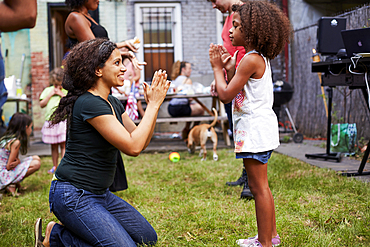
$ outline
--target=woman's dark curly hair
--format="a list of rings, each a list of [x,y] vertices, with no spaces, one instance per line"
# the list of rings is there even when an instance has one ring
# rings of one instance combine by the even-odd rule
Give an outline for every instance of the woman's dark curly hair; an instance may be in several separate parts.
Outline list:
[[[254,46],[255,50],[270,59],[275,58],[282,50],[286,43],[288,43],[292,33],[290,22],[286,15],[282,12],[280,8],[274,4],[264,1],[249,1],[244,4],[232,6],[232,11],[239,13],[241,20],[242,31],[245,36],[245,42],[246,46],[250,45]]]
[[[70,119],[72,115],[73,106],[78,97],[83,94],[89,89],[93,87],[96,83],[98,78],[95,72],[97,68],[102,68],[105,66],[105,62],[108,60],[114,49],[117,49],[116,44],[105,38],[98,38],[82,42],[74,46],[66,58],[66,65],[64,68],[64,75],[62,85],[62,87],[68,91],[67,95],[61,98],[58,106],[51,117],[51,123],[54,125],[66,119],[70,124]]]
[[[71,9],[77,9],[83,6],[88,0],[65,0],[65,4]]]
[[[32,123],[32,119],[29,115],[22,113],[16,113],[14,114],[13,114],[8,124],[8,126],[5,132],[1,138],[0,141],[5,140],[7,141],[13,138],[15,138],[19,140],[21,145],[20,148],[20,153],[24,156],[27,152],[28,142],[28,138],[27,134],[26,129]]]

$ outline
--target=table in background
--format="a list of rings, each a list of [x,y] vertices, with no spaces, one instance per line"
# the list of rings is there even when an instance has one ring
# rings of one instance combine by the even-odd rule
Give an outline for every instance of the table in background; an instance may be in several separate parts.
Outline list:
[[[226,113],[224,107],[223,103],[216,97],[215,97],[210,94],[197,94],[187,95],[167,94],[164,101],[168,101],[174,98],[185,98],[192,99],[201,105],[204,110],[210,115],[205,117],[204,115],[200,116],[178,117],[158,117],[155,123],[171,123],[205,121],[212,121],[214,115],[211,109],[204,105],[205,104],[198,99],[200,98],[212,98],[212,108],[216,109],[218,113],[218,121],[220,121],[224,140],[226,145],[229,146],[231,145],[230,139],[227,131],[229,127],[228,126],[228,121]],[[127,97],[122,95],[113,95],[121,101],[127,101]],[[140,96],[135,99],[145,101],[144,97]],[[140,119],[134,121],[135,123],[139,123]]]
[[[8,96],[7,99],[6,103],[9,102],[15,102],[16,104],[16,112],[20,112],[20,102],[22,102],[26,103],[26,112],[29,116],[29,112],[31,101],[32,100],[28,98],[24,98],[12,96]]]

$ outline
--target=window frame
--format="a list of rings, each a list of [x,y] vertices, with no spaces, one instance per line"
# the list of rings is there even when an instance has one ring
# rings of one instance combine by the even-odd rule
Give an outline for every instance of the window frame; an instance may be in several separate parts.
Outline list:
[[[141,9],[144,8],[162,8],[160,7],[174,8],[173,15],[171,20],[174,24],[172,32],[172,39],[174,54],[174,61],[180,60],[181,61],[183,60],[183,56],[182,33],[182,23],[181,4],[176,2],[166,3],[158,3],[155,2],[151,3],[135,3],[134,7],[135,11],[135,24],[136,36],[142,41],[141,46],[138,51],[136,55],[139,61],[144,61],[143,25],[142,26],[143,18]],[[144,68],[141,72],[141,78],[145,78],[145,73]]]

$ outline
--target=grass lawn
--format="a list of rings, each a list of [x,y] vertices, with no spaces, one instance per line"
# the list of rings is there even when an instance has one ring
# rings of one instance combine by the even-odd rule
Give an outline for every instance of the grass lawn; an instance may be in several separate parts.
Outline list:
[[[239,200],[241,187],[226,187],[225,182],[234,180],[240,176],[242,167],[242,160],[236,160],[231,149],[219,150],[219,162],[212,161],[210,152],[207,161],[201,162],[197,155],[191,155],[186,152],[180,152],[181,160],[177,163],[172,163],[168,158],[169,153],[143,154],[135,158],[123,155],[130,189],[116,194],[138,209],[149,221],[157,231],[159,239],[157,246],[191,246],[228,247],[237,246],[235,240],[257,235],[254,200]],[[270,187],[274,196],[276,208],[276,217],[278,232],[282,239],[282,246],[370,246],[370,185],[351,178],[343,177],[330,170],[317,168],[293,158],[274,153],[269,163],[269,174]],[[0,207],[0,246],[33,246],[33,226],[36,218],[43,217],[43,227],[45,233],[46,223],[57,218],[48,211],[48,193],[51,176],[46,172],[52,165],[51,157],[43,157],[40,171],[23,182],[28,188],[19,199],[4,195]]]

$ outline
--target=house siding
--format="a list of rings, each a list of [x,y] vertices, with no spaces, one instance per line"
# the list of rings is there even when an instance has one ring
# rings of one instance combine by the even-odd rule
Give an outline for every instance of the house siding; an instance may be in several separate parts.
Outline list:
[[[291,45],[291,65],[292,77],[290,82],[294,88],[293,98],[287,105],[294,120],[299,129],[299,132],[309,137],[327,137],[327,118],[318,73],[311,73],[312,63],[312,49],[316,48],[317,34],[317,26],[318,18],[305,23],[305,26],[297,25],[294,31],[294,38]],[[370,114],[365,105],[364,98],[360,89],[356,89],[351,92],[348,87],[335,87],[333,90],[332,107],[332,123],[335,124],[340,122],[353,123],[357,124],[358,140],[362,137],[366,139],[370,139]],[[338,16],[347,18],[347,30],[369,26],[370,10],[370,6],[364,6]],[[327,98],[328,93],[324,91]],[[321,57],[322,60],[326,58]]]
[[[326,137],[326,119],[321,90],[317,74],[311,72],[312,53],[311,49],[316,47],[316,40],[317,20],[324,15],[319,9],[309,6],[302,1],[295,2],[289,1],[288,7],[290,10],[289,14],[294,30],[294,38],[289,48],[289,66],[287,74],[284,62],[284,56],[280,55],[271,62],[275,80],[287,80],[293,86],[295,91],[292,99],[287,105],[297,126],[302,134],[312,137],[318,136]],[[49,85],[48,77],[49,65],[48,19],[47,4],[53,2],[60,3],[65,1],[39,0],[37,22],[35,28],[11,33],[2,33],[2,53],[8,48],[9,56],[6,60],[6,70],[7,76],[14,74],[18,77],[21,54],[26,53],[25,64],[22,79],[22,85],[25,90],[27,84],[32,83],[32,111],[35,130],[40,130],[44,121],[44,112],[39,105],[39,97],[43,89]],[[145,1],[149,2],[175,2],[181,4],[182,20],[182,27],[183,59],[193,64],[192,80],[208,86],[213,79],[213,74],[208,57],[208,48],[210,43],[217,43],[218,38],[216,18],[218,10],[212,9],[211,3],[205,0],[191,0],[165,1]],[[134,6],[135,2],[146,2],[133,0],[113,1],[101,0],[99,8],[100,23],[107,29],[110,39],[116,42],[136,37],[135,26]],[[333,98],[335,113],[338,118],[344,116],[345,121],[357,123],[359,137],[370,138],[369,114],[363,106],[362,94],[357,89],[346,99],[336,90]],[[368,6],[341,15],[348,19],[347,28],[356,28],[369,25],[369,15]],[[6,115],[6,122],[14,110],[14,106],[6,106],[4,111]],[[168,116],[166,102],[161,109],[162,116]],[[343,110],[344,100],[351,109]],[[165,131],[169,128],[164,126],[158,131]],[[288,79],[284,76],[288,74]],[[178,130],[182,126],[177,126]]]

